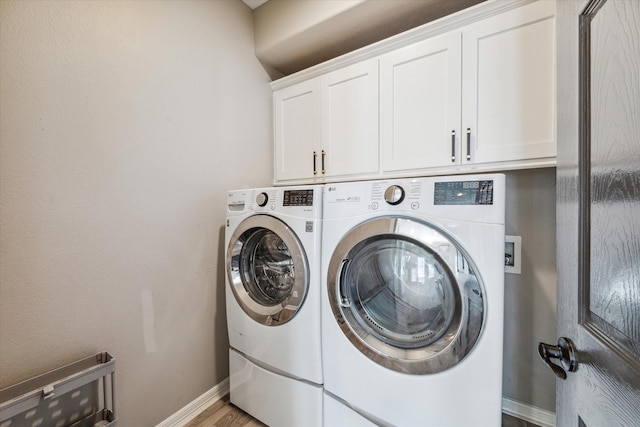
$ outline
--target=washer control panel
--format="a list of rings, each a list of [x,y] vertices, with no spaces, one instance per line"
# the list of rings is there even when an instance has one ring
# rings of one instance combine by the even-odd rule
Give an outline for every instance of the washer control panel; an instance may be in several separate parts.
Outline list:
[[[265,207],[268,202],[269,198],[267,193],[265,192],[260,192],[256,197],[256,204],[261,207]]]
[[[314,198],[314,189],[305,189],[303,190],[285,190],[283,197],[283,206],[313,206]]]

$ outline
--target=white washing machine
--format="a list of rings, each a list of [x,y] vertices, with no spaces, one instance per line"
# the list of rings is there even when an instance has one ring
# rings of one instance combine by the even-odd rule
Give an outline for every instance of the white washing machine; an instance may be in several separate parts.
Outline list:
[[[321,359],[320,278],[322,185],[229,191],[228,196],[225,239],[226,249],[226,304],[230,351],[230,401],[259,420],[271,426],[322,426],[323,375]]]
[[[501,425],[504,258],[505,176],[500,174],[486,174],[350,183],[326,184],[324,192],[322,258],[322,326],[325,403],[324,409],[325,425],[378,425],[458,427]],[[352,417],[348,424],[339,422],[346,417]]]

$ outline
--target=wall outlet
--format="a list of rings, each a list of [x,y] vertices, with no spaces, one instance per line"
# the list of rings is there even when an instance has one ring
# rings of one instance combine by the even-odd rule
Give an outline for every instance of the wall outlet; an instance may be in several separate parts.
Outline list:
[[[511,236],[507,235],[505,238],[505,273],[521,274],[521,236]]]

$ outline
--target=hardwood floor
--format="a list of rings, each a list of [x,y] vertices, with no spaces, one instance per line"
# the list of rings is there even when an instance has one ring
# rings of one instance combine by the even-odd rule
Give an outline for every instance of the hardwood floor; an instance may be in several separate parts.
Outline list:
[[[195,419],[188,423],[186,427],[267,427],[266,425],[256,420],[246,413],[229,402],[229,396],[228,394],[200,414]]]
[[[228,394],[203,412],[185,427],[267,427],[266,425],[256,420],[246,413],[229,402],[229,396]],[[502,421],[502,427],[540,427],[538,426],[508,415],[503,414]]]

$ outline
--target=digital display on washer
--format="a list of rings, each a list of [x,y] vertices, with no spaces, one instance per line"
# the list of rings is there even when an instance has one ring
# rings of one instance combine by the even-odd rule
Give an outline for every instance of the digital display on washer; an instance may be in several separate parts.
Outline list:
[[[482,181],[466,181],[444,182],[436,182],[434,190],[434,205],[493,205],[493,180],[484,180]]]
[[[313,206],[313,189],[308,189],[306,190],[285,190],[284,195],[283,202],[283,206]]]

